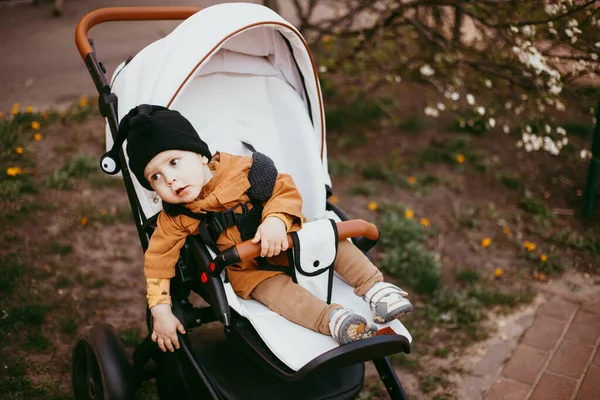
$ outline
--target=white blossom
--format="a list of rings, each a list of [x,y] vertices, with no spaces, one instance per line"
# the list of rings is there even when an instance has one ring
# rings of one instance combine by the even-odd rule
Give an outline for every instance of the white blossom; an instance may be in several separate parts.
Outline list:
[[[480,115],[484,115],[485,113],[485,108],[482,106],[478,106],[476,110]]]
[[[546,4],[544,8],[545,12],[549,15],[552,16],[558,14],[558,13],[560,10],[558,5],[556,4]]]
[[[422,75],[427,77],[431,76],[435,74],[435,72],[428,64],[424,64],[419,70]]]
[[[488,122],[491,128],[494,128],[496,124],[496,122],[494,118],[489,118]]]
[[[424,111],[425,115],[433,117],[437,117],[439,116],[439,112],[436,108],[429,106],[427,107],[426,107]]]
[[[504,126],[503,124],[503,129],[504,133],[508,134],[509,132],[510,134],[510,128],[506,123]]]
[[[400,83],[402,80],[403,79],[399,76],[397,74],[394,78],[394,80],[398,83]]]
[[[467,94],[466,97],[468,104],[472,106],[473,105],[475,104],[475,99],[473,95],[471,94]]]
[[[445,105],[443,103],[439,102],[437,103],[437,107],[440,111],[444,111],[445,109]]]
[[[565,129],[564,128],[559,126],[559,127],[556,128],[556,132],[559,134],[564,136],[567,133]]]
[[[454,101],[455,101],[459,100],[460,96],[461,95],[457,92],[454,92],[452,93],[450,98]]]
[[[592,158],[591,157],[591,153],[590,151],[586,149],[582,149],[580,152],[580,158],[584,160]]]
[[[484,83],[486,87],[491,88],[492,86],[492,81],[489,79],[485,79]]]
[[[327,71],[327,67],[323,65],[322,65],[320,66],[319,67],[319,73],[326,73]]]

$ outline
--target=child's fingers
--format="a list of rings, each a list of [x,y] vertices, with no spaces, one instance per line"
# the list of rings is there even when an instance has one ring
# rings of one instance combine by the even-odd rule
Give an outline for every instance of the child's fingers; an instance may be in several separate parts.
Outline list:
[[[281,246],[281,250],[284,251],[288,250],[289,245],[288,242],[287,237],[282,241]]]
[[[275,243],[274,246],[273,256],[280,254],[281,250],[281,243]]]
[[[274,254],[274,250],[275,250],[273,242],[269,242],[269,246],[266,257],[272,257]]]
[[[158,337],[157,342],[158,345],[160,349],[164,352],[166,352],[165,341],[163,337]]]
[[[261,242],[261,257],[265,257],[266,256],[269,249],[269,242],[265,239],[264,238]]]
[[[180,322],[177,326],[177,330],[182,334],[185,334],[186,332],[184,327]]]
[[[171,338],[167,336],[164,341],[165,343],[166,348],[171,352],[174,352],[174,349]]]
[[[253,239],[250,241],[253,243],[258,243],[261,239],[260,231],[258,230],[255,235]]]
[[[181,348],[180,347],[179,341],[177,335],[176,331],[170,338],[170,342],[172,342],[173,347],[177,349]],[[170,351],[174,351],[174,348],[173,350]]]
[[[153,342],[157,342],[158,337],[157,333],[153,331],[152,336],[151,334],[151,339]]]

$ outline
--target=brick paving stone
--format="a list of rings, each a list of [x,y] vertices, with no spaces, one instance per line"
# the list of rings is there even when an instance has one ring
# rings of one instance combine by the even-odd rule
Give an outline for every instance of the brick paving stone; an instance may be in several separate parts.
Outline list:
[[[524,385],[516,382],[500,379],[494,383],[492,387],[488,390],[483,399],[486,400],[526,400],[531,386]]]
[[[593,351],[593,347],[587,346],[579,343],[563,341],[559,346],[550,363],[548,366],[547,371],[557,373],[578,379],[583,371]]]
[[[545,372],[539,382],[529,400],[566,400],[570,399],[574,391],[577,381],[573,379]]]
[[[508,361],[503,370],[502,375],[505,377],[525,384],[532,385],[542,368],[548,356],[548,352],[522,345],[519,345]]]
[[[576,342],[590,346],[594,346],[600,334],[600,319],[597,315],[590,312],[579,310],[575,316],[564,338],[564,340]]]
[[[523,338],[522,343],[534,348],[544,350],[550,350],[554,348],[560,337],[566,325],[566,322],[562,322],[544,317],[538,316],[528,330]]]
[[[580,309],[587,311],[600,315],[600,301],[598,301],[588,304],[587,304]]]
[[[577,395],[576,400],[598,400],[600,397],[600,367],[592,365],[588,371],[584,379]]]
[[[551,299],[540,308],[537,315],[551,318],[562,321],[568,321],[575,312],[577,310],[578,306],[563,299],[558,297],[555,297]]]
[[[593,365],[600,367],[600,349],[599,347],[596,351],[596,354],[592,362],[592,366]]]

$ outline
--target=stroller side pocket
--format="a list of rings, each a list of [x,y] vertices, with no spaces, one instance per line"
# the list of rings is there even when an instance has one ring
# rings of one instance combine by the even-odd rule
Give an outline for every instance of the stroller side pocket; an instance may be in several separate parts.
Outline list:
[[[292,272],[294,281],[315,295],[328,303],[331,303],[334,269],[334,262],[337,254],[338,240],[338,234],[335,222],[329,219],[325,219],[304,224],[303,229],[291,234],[294,245],[290,264],[294,267]]]

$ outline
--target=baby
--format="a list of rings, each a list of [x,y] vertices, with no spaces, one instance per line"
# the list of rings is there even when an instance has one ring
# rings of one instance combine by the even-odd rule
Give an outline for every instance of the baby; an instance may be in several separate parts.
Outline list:
[[[144,271],[147,282],[148,305],[154,320],[152,338],[163,351],[179,348],[177,332],[185,333],[183,326],[171,311],[170,280],[175,274],[175,266],[187,236],[199,233],[202,218],[214,212],[232,211],[239,213],[257,208],[259,212],[256,225],[249,233],[247,224],[240,233],[240,225],[231,225],[214,234],[214,242],[221,252],[248,238],[261,245],[261,258],[229,266],[227,270],[228,278],[235,293],[245,299],[253,298],[294,323],[333,337],[340,344],[374,336],[378,328],[363,317],[338,304],[328,304],[292,280],[291,271],[286,254],[288,247],[287,233],[300,230],[305,219],[301,212],[302,199],[290,175],[274,172],[271,177],[256,173],[259,168],[252,169],[255,164],[273,164],[269,158],[256,152],[252,157],[242,157],[221,152],[212,155],[207,145],[199,136],[187,119],[178,112],[158,106],[141,105],[131,110],[122,120],[113,147],[101,160],[104,169],[117,158],[118,151],[126,138],[130,169],[142,186],[149,190],[154,190],[163,201],[163,209],[158,216],[156,228],[151,237],[144,261]],[[334,269],[370,307],[377,323],[388,322],[412,311],[412,304],[404,297],[408,294],[392,284],[383,282],[382,274],[359,249],[346,239],[339,242]],[[261,185],[270,191],[261,199],[253,190]]]

